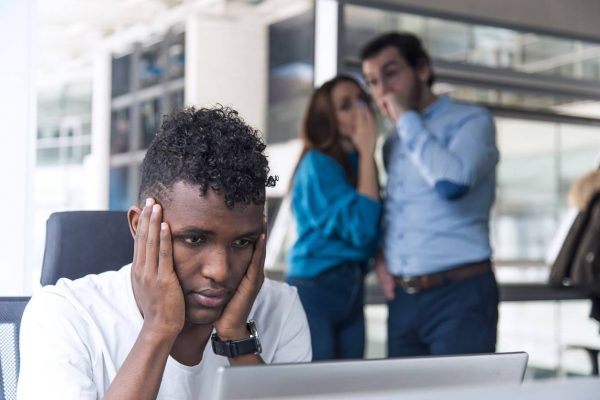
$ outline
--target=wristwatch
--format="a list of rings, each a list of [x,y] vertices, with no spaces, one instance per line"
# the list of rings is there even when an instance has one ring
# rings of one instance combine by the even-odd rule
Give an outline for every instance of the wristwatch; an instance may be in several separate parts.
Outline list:
[[[257,355],[261,353],[262,349],[257,330],[255,320],[250,320],[246,325],[250,336],[249,338],[238,340],[228,340],[224,341],[220,339],[216,333],[211,334],[211,339],[213,351],[216,355],[225,356],[229,358],[234,358],[242,355],[253,354]]]

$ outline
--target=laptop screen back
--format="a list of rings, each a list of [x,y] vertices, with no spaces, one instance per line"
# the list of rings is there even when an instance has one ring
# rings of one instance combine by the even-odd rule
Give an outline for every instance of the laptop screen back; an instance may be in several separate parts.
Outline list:
[[[214,390],[214,400],[237,400],[251,398],[266,399],[270,398],[348,393],[373,393],[379,391],[402,389],[403,390],[492,383],[497,384],[520,384],[523,379],[528,358],[527,352],[504,353],[450,356],[440,356],[371,360],[333,361],[295,364],[280,364],[234,367],[222,367],[218,370]]]

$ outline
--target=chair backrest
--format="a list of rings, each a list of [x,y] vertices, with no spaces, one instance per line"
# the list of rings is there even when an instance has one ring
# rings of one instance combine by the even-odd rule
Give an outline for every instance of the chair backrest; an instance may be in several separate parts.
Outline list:
[[[132,261],[134,243],[128,225],[126,211],[71,211],[69,212],[59,212],[51,214],[47,221],[46,239],[41,278],[41,285],[55,284],[62,277],[76,279],[91,274],[96,274],[111,270],[116,270]]]
[[[20,368],[19,335],[21,318],[29,297],[0,297],[0,400],[16,400],[16,394],[17,382]]]

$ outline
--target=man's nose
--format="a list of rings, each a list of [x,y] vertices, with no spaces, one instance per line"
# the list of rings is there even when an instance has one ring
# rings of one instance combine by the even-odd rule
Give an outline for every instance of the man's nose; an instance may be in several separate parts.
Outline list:
[[[392,92],[392,88],[390,84],[388,79],[382,78],[381,81],[381,96],[387,95],[388,94]]]
[[[380,98],[390,92],[391,88],[385,80],[386,79],[380,79],[375,85],[371,86],[371,91],[374,98]]]
[[[228,281],[230,277],[229,258],[228,252],[225,249],[217,248],[212,249],[203,263],[202,272],[205,277],[217,283],[224,283]]]

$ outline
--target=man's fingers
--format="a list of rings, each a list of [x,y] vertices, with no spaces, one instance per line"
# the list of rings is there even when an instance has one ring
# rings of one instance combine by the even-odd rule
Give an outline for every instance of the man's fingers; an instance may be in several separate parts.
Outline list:
[[[378,276],[380,285],[383,291],[385,296],[388,301],[393,299],[395,294],[394,295],[395,287],[395,283],[392,276],[387,274],[380,273]]]
[[[390,302],[395,296],[395,282],[394,277],[390,274],[385,265],[382,271],[383,274],[382,278],[383,284],[383,288],[386,295],[386,297]]]
[[[397,97],[393,93],[389,93],[383,97],[382,102],[385,108],[387,116],[392,119],[395,123],[401,112],[402,108],[399,103]]]
[[[247,275],[251,282],[256,282],[264,273],[264,265],[266,254],[266,234],[263,228],[263,233],[261,233],[255,245],[255,247],[251,261],[249,267],[247,271]]]
[[[385,111],[386,116],[391,119],[394,119],[393,113],[393,109],[391,104],[386,100],[388,99],[384,99],[382,103],[383,107]]]
[[[171,236],[170,229],[167,223],[162,222],[160,226],[160,241],[159,250],[158,269],[158,273],[162,275],[169,274],[174,272],[173,263],[172,240]]]
[[[149,219],[148,236],[147,234],[146,248],[145,273],[153,275],[157,273],[158,267],[158,260],[160,240],[160,227],[162,220],[162,210],[160,204],[153,204],[151,208],[151,213]]]
[[[146,259],[146,243],[148,235],[148,229],[152,207],[154,203],[153,199],[150,198],[146,200],[146,203],[138,220],[138,224],[136,234],[135,245],[136,249],[135,268],[143,269],[144,264]]]
[[[387,300],[390,301],[394,299],[395,295],[395,289],[393,285],[390,285],[386,288],[384,288],[384,292]]]
[[[134,247],[133,260],[133,266],[135,269],[137,257],[138,251],[138,247],[136,241],[137,236],[137,232],[140,226],[140,217],[138,217],[137,222],[135,228],[136,235],[134,238]],[[136,206],[136,212],[141,216],[142,211],[143,210]]]

